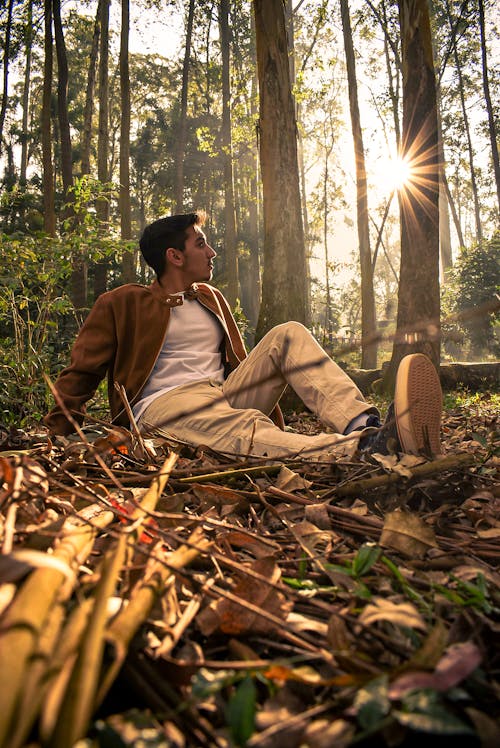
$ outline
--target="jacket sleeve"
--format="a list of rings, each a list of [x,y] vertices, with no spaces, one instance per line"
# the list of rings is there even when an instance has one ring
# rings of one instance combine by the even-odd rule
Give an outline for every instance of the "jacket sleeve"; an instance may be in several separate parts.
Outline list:
[[[100,382],[105,376],[114,358],[116,350],[116,334],[113,311],[107,300],[107,293],[98,298],[79,332],[72,349],[70,364],[60,374],[55,384],[55,388],[65,407],[72,415],[78,424],[82,424],[86,410],[85,403],[92,398]],[[66,417],[57,402],[53,408],[44,419],[45,425],[55,434],[67,435],[74,431],[74,427]]]

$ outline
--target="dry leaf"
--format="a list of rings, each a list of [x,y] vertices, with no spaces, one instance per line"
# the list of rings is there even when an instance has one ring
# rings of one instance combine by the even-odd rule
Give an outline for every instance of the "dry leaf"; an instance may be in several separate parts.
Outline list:
[[[309,488],[312,484],[311,482],[305,479],[297,473],[294,472],[285,466],[282,466],[275,483],[276,487],[282,490],[291,492],[297,490]]]
[[[258,560],[250,567],[252,571],[269,580],[270,584],[253,576],[241,574],[241,579],[232,590],[232,594],[241,600],[241,603],[227,598],[220,599],[203,610],[197,617],[197,623],[203,634],[208,635],[217,630],[223,633],[236,636],[251,633],[267,634],[276,630],[277,624],[265,617],[261,616],[255,608],[259,608],[271,616],[285,620],[291,606],[283,594],[273,586],[279,581],[281,573],[273,558],[264,558]],[[250,609],[249,604],[255,607]]]
[[[391,699],[398,699],[403,697],[408,691],[427,688],[445,692],[456,686],[473,672],[479,665],[482,659],[480,651],[474,643],[470,641],[453,645],[447,650],[432,673],[428,673],[420,671],[405,674],[395,680],[390,687],[388,692]]]
[[[248,499],[240,493],[231,489],[213,484],[195,484],[192,485],[192,490],[195,495],[206,508],[213,506],[217,507],[221,512],[221,516],[226,516],[228,513],[238,511],[247,511],[248,507]]]
[[[409,557],[423,558],[430,548],[438,548],[433,529],[417,515],[397,510],[386,515],[380,538],[380,545],[395,549]]]
[[[328,511],[327,505],[323,503],[319,503],[317,504],[310,504],[305,507],[304,515],[306,520],[310,522],[321,530],[330,531],[331,529],[331,520]]]
[[[325,719],[320,719],[312,721],[308,724],[304,733],[302,741],[302,745],[308,748],[340,748],[345,748],[350,745],[355,733],[355,725],[351,722],[341,719],[337,719],[333,721]]]
[[[328,624],[315,618],[292,612],[288,616],[287,621],[288,625],[294,630],[298,632],[303,631],[314,631],[322,636],[326,636],[328,631]]]
[[[374,598],[373,603],[366,605],[360,615],[358,620],[365,625],[370,625],[378,621],[387,621],[399,626],[403,626],[422,630],[426,630],[427,626],[421,615],[411,603],[395,603],[384,598]]]
[[[231,546],[243,549],[257,558],[264,558],[269,556],[273,553],[279,553],[280,545],[269,540],[265,540],[254,534],[246,533],[235,530],[228,532],[222,536],[225,542],[229,543]]]
[[[306,521],[302,521],[290,527],[293,534],[303,548],[307,549],[314,555],[321,553],[326,553],[331,545],[335,535],[330,531],[321,530],[316,526],[310,522]]]

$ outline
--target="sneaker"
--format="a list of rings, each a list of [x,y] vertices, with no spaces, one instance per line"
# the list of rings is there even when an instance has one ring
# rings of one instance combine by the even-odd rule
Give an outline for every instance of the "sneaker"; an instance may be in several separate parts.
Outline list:
[[[401,449],[404,453],[413,454],[424,454],[430,457],[441,453],[440,431],[442,410],[442,392],[439,377],[434,366],[428,357],[420,353],[416,353],[405,356],[400,363],[396,377],[394,405],[395,421]]]
[[[366,435],[361,438],[359,445],[359,449],[366,454],[371,454],[376,453],[384,455],[392,454],[396,452],[402,451],[401,443],[397,432],[394,402],[390,403],[385,420],[377,432]]]

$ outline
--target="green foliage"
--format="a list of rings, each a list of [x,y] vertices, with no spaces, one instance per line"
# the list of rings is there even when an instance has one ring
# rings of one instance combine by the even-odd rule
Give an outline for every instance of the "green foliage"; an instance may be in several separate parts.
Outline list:
[[[483,303],[492,301],[500,292],[499,274],[500,266],[500,232],[496,232],[490,240],[462,249],[452,272],[452,278],[444,299],[444,304],[450,311],[461,314],[459,326],[470,342],[470,353],[475,356],[484,355],[500,356],[500,313],[487,313],[479,309]]]
[[[1,421],[20,425],[37,420],[46,412],[50,398],[42,373],[54,373],[62,357],[67,358],[68,339],[72,332],[69,322],[72,305],[65,291],[65,282],[71,270],[65,243],[45,236],[2,236],[3,263],[0,283],[2,290],[0,297],[0,374],[1,378],[0,399]]]
[[[244,745],[254,732],[255,726],[256,702],[257,692],[254,679],[247,675],[238,685],[227,706],[226,713],[229,728],[235,745],[240,746]]]

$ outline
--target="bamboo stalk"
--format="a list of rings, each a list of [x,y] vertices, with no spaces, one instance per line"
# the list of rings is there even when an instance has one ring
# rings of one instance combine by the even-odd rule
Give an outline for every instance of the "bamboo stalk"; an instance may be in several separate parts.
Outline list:
[[[128,537],[122,533],[117,548],[112,549],[106,554],[102,567],[101,577],[97,586],[94,606],[81,644],[76,662],[58,716],[54,732],[47,744],[57,748],[66,748],[75,744],[78,739],[84,736],[93,711],[95,694],[101,670],[104,647],[104,631],[107,619],[108,601],[115,589],[126,551]]]
[[[39,730],[42,744],[47,744],[49,736],[53,733],[63,699],[68,687],[69,682],[78,653],[80,643],[86,629],[94,604],[94,598],[87,598],[71,612],[61,633],[59,645],[55,650],[47,670],[47,676],[44,693],[42,695],[42,701]]]
[[[106,636],[107,641],[113,646],[114,658],[103,677],[97,698],[97,705],[101,703],[113,682],[126,656],[127,650],[131,640],[141,624],[145,621],[159,596],[163,593],[165,586],[173,575],[175,569],[180,569],[193,561],[199,553],[207,549],[211,544],[209,540],[203,537],[201,528],[196,528],[189,539],[188,544],[180,546],[177,550],[165,555],[164,560],[153,559],[144,578],[139,581],[132,592],[128,605],[121,609],[109,625]]]
[[[50,611],[58,596],[63,597],[69,596],[76,582],[76,576],[72,574],[72,580],[62,571],[51,568],[38,568],[31,573],[0,620],[0,672],[9,676],[9,688],[0,688],[0,745],[4,744],[6,738],[9,734],[13,717],[24,686],[30,659],[36,651],[40,633]],[[73,517],[68,519],[63,526],[61,539],[52,555],[71,568],[76,561],[81,562],[90,553],[97,530],[111,523],[114,518],[114,513],[103,509],[97,505],[92,505]]]
[[[37,716],[43,695],[45,674],[47,669],[47,664],[52,654],[62,627],[65,611],[63,605],[57,604],[50,611],[41,631],[36,651],[29,663],[21,695],[12,724],[9,736],[6,741],[5,748],[19,748],[24,745]]]

